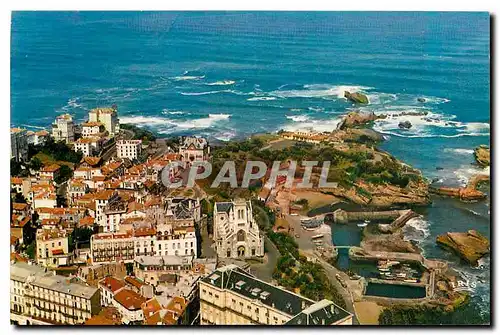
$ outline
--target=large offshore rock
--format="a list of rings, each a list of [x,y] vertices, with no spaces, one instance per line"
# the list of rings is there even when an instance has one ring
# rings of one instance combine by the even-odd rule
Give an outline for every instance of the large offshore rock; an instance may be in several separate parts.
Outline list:
[[[367,96],[363,94],[358,92],[354,93],[351,93],[347,91],[344,92],[344,97],[349,100],[355,103],[366,104],[370,103]]]
[[[490,252],[490,244],[488,239],[475,230],[470,230],[467,232],[450,232],[438,236],[436,240],[437,244],[448,249],[450,249],[457,253],[460,257],[468,262],[472,265],[477,265],[478,260]]]
[[[481,145],[474,150],[474,155],[476,160],[478,164],[485,167],[490,165],[490,150],[489,146]]]

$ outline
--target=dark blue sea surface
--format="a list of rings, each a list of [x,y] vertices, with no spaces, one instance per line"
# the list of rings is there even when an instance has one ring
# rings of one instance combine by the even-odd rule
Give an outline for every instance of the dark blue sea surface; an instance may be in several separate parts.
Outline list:
[[[402,160],[422,170],[426,177],[448,185],[464,184],[472,174],[490,172],[473,165],[473,147],[490,142],[490,28],[488,13],[334,12],[14,12],[12,16],[11,71],[11,125],[46,129],[59,113],[72,113],[78,121],[85,121],[89,108],[117,103],[121,121],[148,128],[162,135],[197,134],[224,141],[260,132],[311,128],[322,131],[333,130],[341,114],[354,109],[370,110],[390,117],[376,122],[374,128],[387,136],[382,148]],[[445,258],[475,283],[471,305],[480,309],[489,317],[489,258],[483,260],[480,270],[459,262],[458,257],[435,247],[435,237],[442,232],[475,229],[490,237],[489,203],[462,204],[454,200],[437,198],[420,219],[414,219],[407,228],[407,237],[419,241],[427,256]],[[365,92],[371,101],[367,107],[357,108],[343,98],[344,90]],[[407,119],[413,124],[410,130],[399,130],[398,123]]]

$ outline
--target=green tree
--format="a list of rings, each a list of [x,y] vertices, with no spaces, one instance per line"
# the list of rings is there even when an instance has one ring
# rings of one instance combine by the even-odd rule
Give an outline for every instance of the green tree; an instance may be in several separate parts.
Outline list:
[[[66,165],[62,165],[59,170],[59,171],[54,180],[55,180],[55,182],[59,184],[71,178],[73,174],[73,171]]]
[[[42,164],[41,160],[37,157],[33,157],[30,162],[30,164],[29,166],[32,170],[39,171],[42,166]]]
[[[31,259],[35,259],[36,253],[36,243],[37,242],[33,241],[27,247],[25,251],[29,258]]]

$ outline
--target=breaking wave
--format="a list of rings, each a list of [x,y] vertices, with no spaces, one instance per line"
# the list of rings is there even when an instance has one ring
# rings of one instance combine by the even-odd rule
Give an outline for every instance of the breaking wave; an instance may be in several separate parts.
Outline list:
[[[278,99],[275,97],[269,97],[263,96],[261,97],[256,97],[248,98],[247,101],[270,101]]]
[[[290,116],[286,115],[286,118],[291,120],[295,122],[303,122],[308,120],[309,118],[309,116],[308,115],[304,115]]]
[[[206,83],[206,85],[211,86],[220,86],[231,85],[235,84],[235,81],[231,80],[221,80],[223,81],[218,81],[210,83]]]
[[[276,90],[269,93],[270,95],[282,98],[311,98],[334,99],[344,99],[344,91],[357,92],[362,92],[365,90],[373,89],[371,87],[359,86],[338,85],[316,84],[312,84],[310,85],[303,85],[300,89],[286,90]],[[285,85],[280,88],[284,88],[288,85]]]
[[[407,221],[406,225],[402,229],[406,239],[417,241],[422,241],[426,239],[430,235],[429,224],[422,216],[418,216],[420,217],[413,218]]]

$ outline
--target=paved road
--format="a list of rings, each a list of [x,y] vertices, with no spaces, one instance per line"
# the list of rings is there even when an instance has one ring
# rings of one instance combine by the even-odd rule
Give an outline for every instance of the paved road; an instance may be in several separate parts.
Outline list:
[[[206,223],[201,225],[200,233],[202,241],[201,244],[202,254],[201,256],[205,258],[211,258],[216,257],[216,253],[213,247],[212,248],[213,243],[212,239],[208,236],[207,225]]]
[[[264,263],[255,263],[250,266],[252,273],[258,278],[264,281],[269,282],[273,281],[272,275],[274,270],[276,266],[277,261],[280,256],[279,252],[275,245],[269,240],[267,236],[264,237],[265,244],[267,251]]]
[[[346,283],[350,283],[349,275],[340,270],[339,270],[315,254],[314,251],[315,246],[312,242],[311,237],[319,232],[310,231],[306,231],[301,228],[300,216],[296,216],[286,215],[285,218],[289,224],[294,230],[293,234],[301,251],[311,257],[316,259],[323,267],[331,283],[342,296],[346,304],[346,309],[354,315],[353,321],[354,325],[359,323],[355,315],[352,296],[349,290],[343,287],[336,277],[337,273]],[[331,235],[326,233],[323,239],[331,239]],[[296,237],[297,233],[300,237]]]
[[[353,298],[350,292],[340,284],[340,282],[336,278],[336,274],[340,275],[343,280],[347,283],[350,281],[349,276],[342,271],[337,269],[333,266],[325,261],[319,258],[317,258],[319,262],[325,270],[332,284],[342,296],[346,304],[346,309],[354,315],[353,320],[353,324],[359,324],[356,315],[353,303]]]

